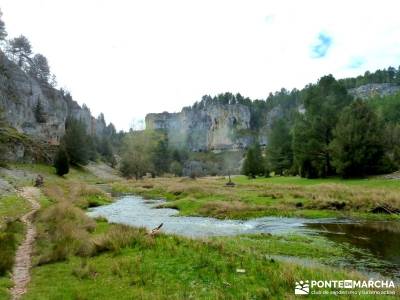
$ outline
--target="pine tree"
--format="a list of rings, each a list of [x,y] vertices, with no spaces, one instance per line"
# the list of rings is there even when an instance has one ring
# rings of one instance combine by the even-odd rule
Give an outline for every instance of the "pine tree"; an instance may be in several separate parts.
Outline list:
[[[5,164],[5,156],[7,149],[7,147],[3,140],[3,130],[7,125],[6,119],[5,119],[3,111],[1,107],[0,108],[0,166],[4,166]]]
[[[294,131],[293,143],[294,159],[301,175],[309,177],[325,177],[334,173],[331,161],[331,155],[329,145],[333,138],[333,130],[337,123],[338,118],[342,109],[352,101],[352,97],[348,94],[344,85],[336,81],[332,74],[321,78],[316,85],[309,86],[304,92],[304,100],[305,114],[299,118],[295,126]]]
[[[5,24],[3,20],[2,19],[2,12],[0,9],[0,41],[4,40],[6,38],[7,34]]]
[[[265,175],[266,173],[265,167],[265,163],[264,159],[262,155],[261,149],[258,143],[257,143],[251,147],[247,150],[246,156],[242,167],[242,173],[250,178],[255,178],[256,176]]]
[[[59,149],[56,155],[54,162],[54,166],[56,170],[56,174],[60,176],[62,176],[69,173],[69,162],[68,155],[66,151],[64,146],[62,144]]]
[[[45,123],[46,121],[46,119],[42,104],[41,103],[40,99],[39,99],[34,109],[34,113],[36,121],[39,123]]]
[[[290,133],[290,129],[288,125],[286,120],[280,119],[274,122],[268,141],[267,156],[268,166],[277,174],[281,175],[292,167],[293,160],[292,145],[292,137]]]
[[[333,164],[340,175],[346,178],[348,177],[363,176],[377,172],[381,165],[384,154],[384,149],[382,133],[383,129],[374,111],[366,104],[362,101],[358,100],[344,110],[334,131],[334,139],[330,147],[333,155]]]
[[[170,161],[170,152],[168,146],[168,140],[166,136],[162,136],[160,140],[158,141],[153,153],[152,157],[152,161],[155,169],[156,175],[161,175],[169,171]]]
[[[83,122],[76,120],[70,117],[66,122],[66,129],[65,134],[62,139],[62,143],[64,143],[68,156],[70,160],[71,164],[78,165],[86,165],[90,158],[93,146],[93,141],[90,136],[86,133],[86,128]]]

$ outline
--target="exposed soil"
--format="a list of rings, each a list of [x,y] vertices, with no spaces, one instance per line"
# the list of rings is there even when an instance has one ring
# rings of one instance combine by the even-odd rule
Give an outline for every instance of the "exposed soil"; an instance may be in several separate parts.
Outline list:
[[[20,220],[26,225],[26,233],[25,238],[23,242],[19,247],[16,254],[15,263],[13,269],[12,279],[14,284],[13,288],[11,290],[11,296],[13,300],[20,299],[23,294],[27,292],[27,286],[30,280],[31,258],[32,251],[33,245],[36,235],[36,230],[32,220],[34,213],[41,207],[37,200],[40,195],[40,189],[33,187],[25,187],[20,191],[20,195],[30,202],[32,206],[32,210],[24,215]]]

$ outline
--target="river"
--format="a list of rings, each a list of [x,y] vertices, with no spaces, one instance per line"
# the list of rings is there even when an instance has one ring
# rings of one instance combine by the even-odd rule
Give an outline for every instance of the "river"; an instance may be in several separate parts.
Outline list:
[[[366,273],[375,272],[384,275],[400,279],[400,223],[395,221],[386,221],[378,222],[366,221],[362,222],[348,219],[338,219],[332,218],[316,219],[274,217],[265,217],[248,220],[223,220],[206,217],[193,217],[179,216],[179,211],[174,209],[156,207],[163,203],[163,200],[146,200],[139,196],[130,195],[119,197],[113,204],[92,208],[87,214],[92,217],[104,217],[110,222],[152,229],[163,223],[162,232],[181,235],[194,238],[199,237],[224,236],[265,233],[276,234],[289,234],[322,235],[331,240],[349,247],[349,257],[343,259],[343,266],[352,266]]]

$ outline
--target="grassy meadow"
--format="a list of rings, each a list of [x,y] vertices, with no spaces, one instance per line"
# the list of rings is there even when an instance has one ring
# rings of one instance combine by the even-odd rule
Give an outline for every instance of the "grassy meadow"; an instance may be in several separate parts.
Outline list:
[[[329,217],[348,217],[364,219],[400,219],[399,215],[389,214],[375,214],[370,211],[381,205],[400,209],[400,185],[398,181],[378,178],[350,180],[343,180],[338,178],[320,179],[306,179],[298,177],[278,177],[249,179],[244,176],[237,176],[232,179],[236,186],[230,188],[224,184],[228,181],[222,177],[210,177],[193,179],[185,178],[159,178],[136,181],[117,182],[112,185],[114,192],[136,193],[148,198],[164,198],[168,202],[162,206],[179,209],[181,215],[187,215],[210,216],[218,218],[225,218],[244,219],[265,216],[278,216],[314,218]]]
[[[113,199],[97,185],[104,184],[111,186],[114,192],[137,193],[149,198],[163,197],[168,200],[166,206],[178,208],[183,215],[204,215],[222,218],[247,218],[268,215],[280,215],[313,217],[350,215],[359,217],[378,218],[367,211],[381,201],[392,201],[399,190],[391,181],[378,179],[345,182],[335,179],[313,181],[296,178],[274,178],[250,180],[244,177],[234,177],[236,186],[232,188],[225,186],[226,179],[220,177],[192,179],[184,178],[162,178],[127,181],[123,180],[113,181],[101,179],[82,169],[74,169],[63,178],[57,177],[51,167],[39,165],[14,165],[13,168],[44,175],[45,180],[40,201],[42,207],[34,219],[38,233],[34,250],[32,279],[23,300],[42,299],[294,299],[294,281],[305,278],[320,279],[366,279],[363,275],[350,268],[339,268],[340,263],[355,250],[335,243],[323,237],[277,236],[269,234],[197,239],[161,234],[152,237],[145,229],[107,223],[104,219],[91,219],[85,213],[86,208],[110,203]],[[26,203],[15,196],[10,196],[1,212],[4,216],[10,214],[10,206],[19,208],[13,211],[15,218],[27,210]],[[7,289],[10,285],[9,273],[0,276],[0,299],[7,299]],[[347,205],[342,209],[332,208],[331,201],[344,201]],[[281,257],[295,257],[297,262],[281,260]],[[374,299],[374,296],[355,296],[354,299]]]

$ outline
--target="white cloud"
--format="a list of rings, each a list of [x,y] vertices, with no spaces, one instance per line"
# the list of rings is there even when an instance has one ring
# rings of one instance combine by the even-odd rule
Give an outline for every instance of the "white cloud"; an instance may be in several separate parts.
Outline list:
[[[241,93],[252,98],[265,98],[269,93],[282,88],[299,88],[325,74],[331,73],[338,77],[357,75],[365,71],[399,64],[400,52],[400,20],[397,15],[399,6],[398,1],[291,1],[210,1],[172,0],[168,1],[78,0],[63,1],[39,0],[1,0],[0,4],[10,36],[25,34],[31,41],[35,50],[47,56],[60,84],[68,87],[78,102],[87,104],[95,114],[104,112],[107,120],[112,121],[119,128],[127,129],[132,119],[144,118],[147,112],[179,111],[182,106],[191,104],[205,94],[213,94],[228,91]],[[320,32],[328,33],[333,41],[325,57],[317,59],[310,57],[310,50]],[[355,58],[362,58],[363,63],[356,67],[350,67]]]

